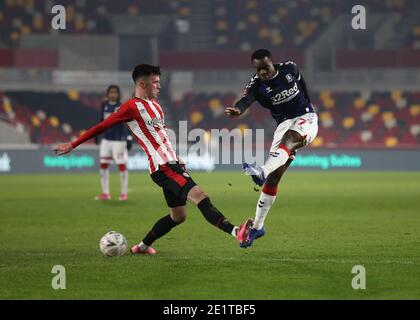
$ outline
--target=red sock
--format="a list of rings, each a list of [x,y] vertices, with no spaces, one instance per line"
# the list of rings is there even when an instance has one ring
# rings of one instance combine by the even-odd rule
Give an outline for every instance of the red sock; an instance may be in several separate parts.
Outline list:
[[[273,186],[269,186],[266,184],[264,184],[262,191],[263,192],[268,195],[272,196],[276,196],[278,188],[277,186],[271,187]]]

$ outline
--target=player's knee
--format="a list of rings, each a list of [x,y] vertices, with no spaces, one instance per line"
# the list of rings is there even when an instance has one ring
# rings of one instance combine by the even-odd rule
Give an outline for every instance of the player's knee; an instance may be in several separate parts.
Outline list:
[[[194,203],[197,204],[203,200],[204,199],[208,197],[208,195],[198,186],[193,187],[188,194],[188,200],[189,200]]]
[[[178,217],[177,216],[176,220],[173,220],[177,223],[180,224],[186,221],[187,217],[186,215],[183,215]]]
[[[187,217],[185,207],[179,207],[177,208],[171,208],[170,210],[170,214],[171,218],[175,223],[179,224],[184,222],[185,221]]]
[[[180,224],[186,221],[187,216],[186,215],[186,214],[182,215],[171,216],[172,219],[175,223]]]
[[[198,190],[195,196],[197,200],[197,203],[201,202],[203,200],[209,196],[205,193],[205,192],[200,189],[199,192]]]
[[[120,172],[123,172],[127,170],[126,164],[119,164],[118,167]]]
[[[100,166],[101,170],[102,168],[103,170],[108,169],[109,165],[108,163],[101,163]]]
[[[283,137],[281,144],[286,147],[291,151],[289,152],[294,152],[295,150],[300,148],[303,147],[303,143],[304,139],[303,138],[298,132],[292,130],[288,130]]]

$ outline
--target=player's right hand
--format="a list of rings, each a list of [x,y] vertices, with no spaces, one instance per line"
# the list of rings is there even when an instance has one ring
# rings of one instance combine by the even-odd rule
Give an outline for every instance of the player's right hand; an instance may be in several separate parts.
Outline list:
[[[226,107],[225,110],[225,114],[229,116],[238,116],[242,113],[241,112],[238,108],[232,107]]]
[[[66,154],[72,151],[73,149],[71,143],[63,143],[58,145],[53,149],[58,156]]]
[[[183,158],[181,158],[178,154],[177,159],[178,157],[178,163],[184,171],[187,171],[186,167],[186,163]]]

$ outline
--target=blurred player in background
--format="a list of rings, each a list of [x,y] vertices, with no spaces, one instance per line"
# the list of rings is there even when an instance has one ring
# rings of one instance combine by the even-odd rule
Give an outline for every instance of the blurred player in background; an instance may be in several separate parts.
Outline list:
[[[160,93],[160,67],[144,64],[137,66],[134,70],[132,76],[135,86],[135,96],[121,105],[119,109],[104,120],[81,135],[76,141],[58,145],[55,150],[59,156],[70,152],[79,145],[103,132],[116,124],[126,123],[148,157],[151,176],[152,180],[161,187],[170,212],[157,221],[143,240],[131,248],[132,254],[155,254],[156,252],[151,246],[153,242],[165,235],[173,228],[185,221],[186,217],[186,200],[194,203],[208,222],[235,238],[241,243],[247,239],[252,223],[252,219],[247,219],[245,223],[238,227],[229,222],[226,218],[211,202],[208,196],[194,181],[186,170],[185,165],[175,153],[170,141],[162,108],[156,99]]]
[[[119,200],[124,201],[128,200],[128,172],[127,168],[128,152],[131,148],[132,144],[132,137],[125,125],[122,122],[111,127],[104,132],[100,144],[100,179],[103,193],[95,197],[95,200],[111,200],[111,195],[109,189],[109,165],[114,162],[118,167],[120,174],[120,193]],[[106,100],[102,103],[101,110],[101,121],[105,120],[112,114],[117,111],[121,104],[120,101],[121,96],[120,89],[117,85],[111,85],[107,88],[106,95]],[[99,143],[99,135],[94,139],[97,144]]]
[[[297,149],[304,147],[311,143],[316,136],[318,131],[317,116],[312,105],[304,79],[294,62],[288,61],[274,64],[270,51],[263,49],[258,49],[252,55],[251,60],[256,72],[246,87],[242,98],[232,107],[227,107],[224,112],[230,116],[237,116],[243,113],[254,101],[258,101],[262,107],[269,109],[277,124],[277,128],[275,132],[268,159],[262,167],[252,165],[244,163],[243,167],[246,174],[250,175],[255,183],[263,187],[257,204],[255,218],[253,227],[246,242],[241,244],[243,247],[251,246],[254,240],[265,234],[264,223],[266,217],[276,198],[278,184],[281,178],[293,160]]]

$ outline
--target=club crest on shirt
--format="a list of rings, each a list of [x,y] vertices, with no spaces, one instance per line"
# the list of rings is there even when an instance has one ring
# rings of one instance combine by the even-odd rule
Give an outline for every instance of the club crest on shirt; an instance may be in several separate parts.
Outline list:
[[[289,73],[285,75],[285,77],[289,84],[290,83],[293,81],[293,78],[291,74]]]

